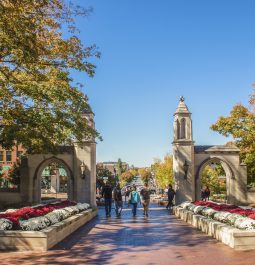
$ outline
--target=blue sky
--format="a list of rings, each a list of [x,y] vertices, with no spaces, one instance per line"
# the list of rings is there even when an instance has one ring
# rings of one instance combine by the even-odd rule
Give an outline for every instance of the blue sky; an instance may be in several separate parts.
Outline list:
[[[85,74],[77,73],[72,74],[75,80],[85,84],[84,91],[88,96],[95,115],[96,126],[105,141],[97,144],[97,161],[113,161],[119,158],[136,166],[148,166],[152,163],[154,158],[163,158],[165,154],[171,152],[173,114],[178,104],[179,96],[184,95],[186,103],[192,113],[194,141],[196,145],[209,144],[223,144],[228,140],[208,128],[222,115],[228,115],[232,107],[237,103],[248,105],[249,96],[252,92],[252,85],[255,80],[255,1],[219,0],[137,0],[75,0],[74,3],[85,6],[91,6],[95,9],[89,18],[77,18],[77,26],[81,30],[80,37],[85,44],[96,43],[102,53],[101,60],[93,60],[97,66],[95,78],[89,79]]]

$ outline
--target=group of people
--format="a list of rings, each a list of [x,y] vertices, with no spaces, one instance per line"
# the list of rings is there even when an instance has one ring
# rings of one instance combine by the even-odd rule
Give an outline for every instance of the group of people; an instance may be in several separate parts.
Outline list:
[[[208,186],[204,186],[201,190],[201,200],[204,201],[208,201],[210,196],[210,190]]]
[[[137,189],[135,185],[134,185],[125,192],[125,202],[127,197],[128,199],[128,205],[132,205],[132,213],[134,217],[136,216],[137,212],[137,207],[139,203],[142,204],[143,208],[143,215],[147,217],[148,217],[149,213],[150,196],[151,194],[149,187],[147,183],[145,183],[144,186],[140,192],[140,195]],[[122,210],[123,205],[121,187],[120,189],[120,184],[117,184],[115,188],[113,189],[108,181],[104,187],[103,186],[102,193],[102,197],[104,198],[105,204],[105,209],[106,217],[110,217],[111,215],[112,201],[113,198],[115,204],[115,208],[116,216],[120,218]],[[168,197],[168,202],[167,209],[172,207],[173,205],[173,200],[175,195],[175,191],[173,190],[172,185],[169,185],[168,192],[167,191]]]

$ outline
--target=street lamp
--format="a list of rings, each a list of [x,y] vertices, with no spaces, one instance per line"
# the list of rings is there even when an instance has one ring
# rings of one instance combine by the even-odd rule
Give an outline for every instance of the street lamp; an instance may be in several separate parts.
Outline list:
[[[187,172],[188,174],[189,165],[185,159],[185,162],[183,166],[184,174],[185,172],[184,179],[187,179]]]
[[[86,166],[83,160],[80,166],[81,170],[81,178],[84,179],[85,179],[86,175],[86,171],[85,173],[86,169]]]

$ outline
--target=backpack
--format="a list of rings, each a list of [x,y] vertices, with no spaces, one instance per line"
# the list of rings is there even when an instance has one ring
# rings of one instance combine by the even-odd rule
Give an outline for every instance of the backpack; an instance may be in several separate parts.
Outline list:
[[[139,195],[137,191],[132,191],[130,194],[130,202],[133,203],[137,203],[141,200],[139,200]]]

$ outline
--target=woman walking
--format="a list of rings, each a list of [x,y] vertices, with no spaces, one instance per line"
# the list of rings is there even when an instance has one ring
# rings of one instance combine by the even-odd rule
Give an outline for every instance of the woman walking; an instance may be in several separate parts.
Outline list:
[[[133,217],[137,216],[136,215],[138,202],[139,204],[141,200],[140,201],[140,196],[136,189],[136,187],[134,184],[133,189],[129,196],[129,201],[131,205],[132,203],[132,209]]]

